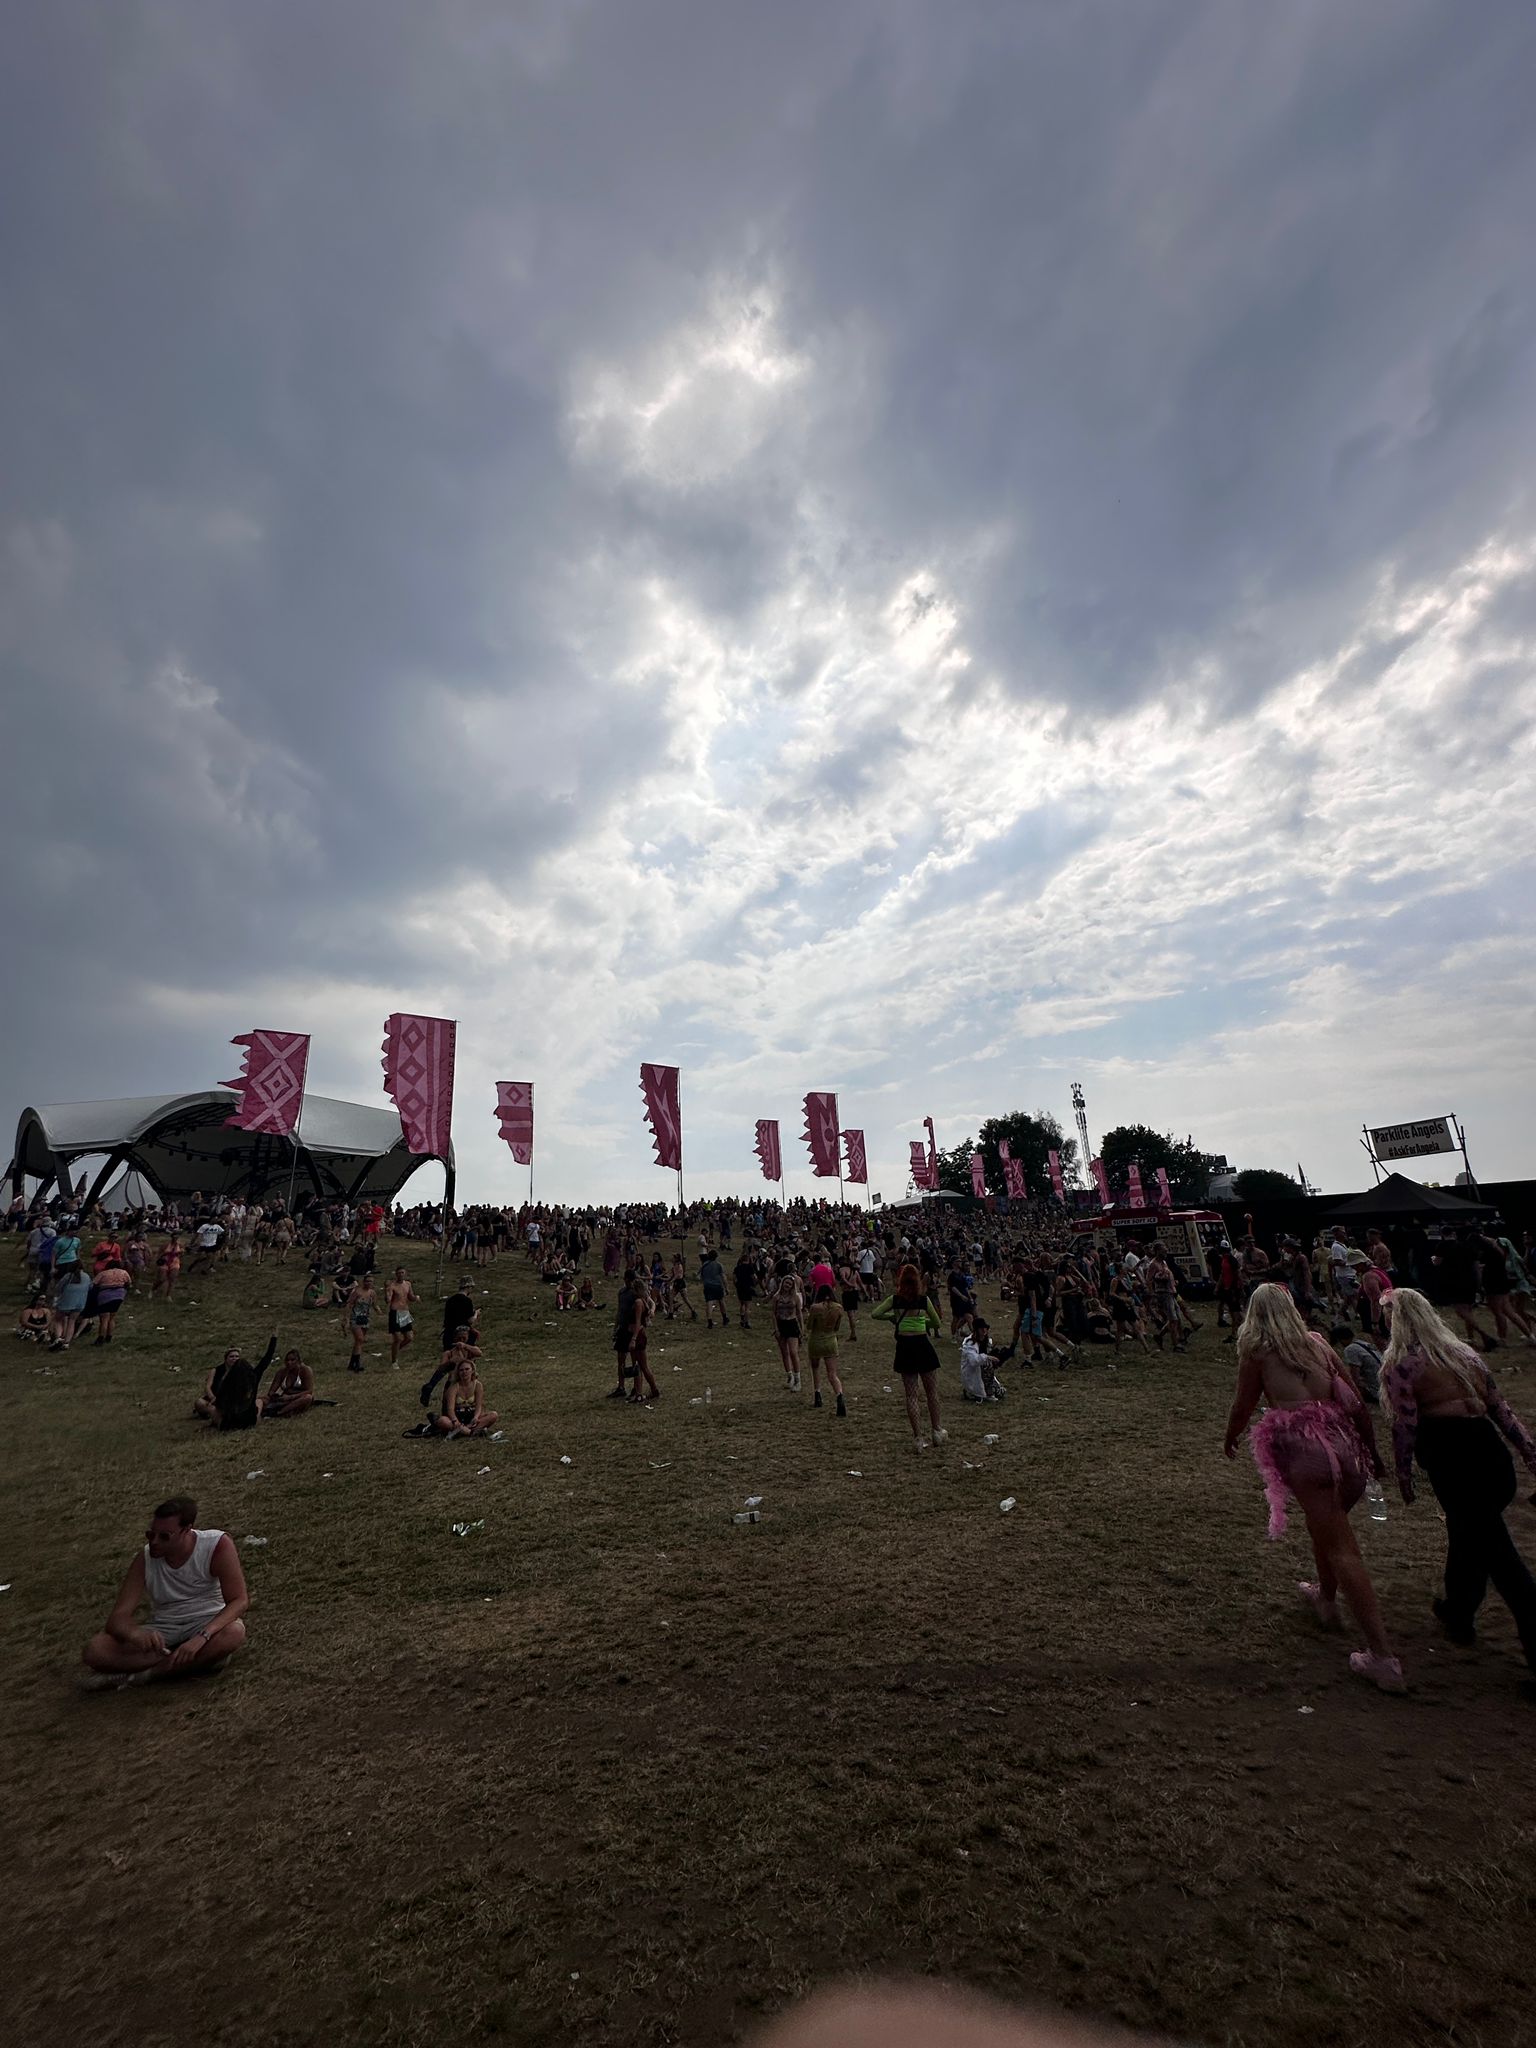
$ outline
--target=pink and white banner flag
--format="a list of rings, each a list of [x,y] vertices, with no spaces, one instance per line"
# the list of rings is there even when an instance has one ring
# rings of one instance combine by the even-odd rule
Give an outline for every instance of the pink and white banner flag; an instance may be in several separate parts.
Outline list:
[[[928,1138],[928,1167],[929,1173],[928,1186],[936,1191],[940,1184],[935,1130],[933,1119],[929,1117],[924,1119],[924,1123]]]
[[[1132,1160],[1128,1168],[1128,1182],[1129,1206],[1135,1209],[1141,1209],[1146,1207],[1146,1198],[1141,1179],[1139,1163]]]
[[[242,1098],[235,1112],[224,1122],[248,1131],[280,1136],[296,1132],[301,1114],[310,1042],[309,1034],[258,1030],[236,1036],[231,1043],[245,1047],[241,1077],[223,1084],[237,1091]]]
[[[847,1166],[846,1178],[850,1183],[867,1185],[868,1179],[864,1131],[846,1128],[842,1133]]]
[[[1166,1168],[1160,1166],[1156,1171],[1159,1205],[1166,1207],[1172,1207],[1172,1196]]]
[[[396,1012],[386,1019],[383,1053],[384,1087],[397,1106],[408,1149],[412,1154],[447,1159],[450,1151],[456,1040],[455,1021]]]
[[[759,1158],[764,1178],[772,1183],[783,1179],[779,1125],[777,1120],[759,1119],[756,1124],[755,1149]]]
[[[1112,1206],[1112,1199],[1107,1171],[1101,1158],[1095,1158],[1091,1163],[1091,1170],[1103,1204],[1106,1208]]]
[[[1025,1175],[1022,1162],[1010,1158],[1004,1162],[1005,1187],[1010,1200],[1027,1200]]]
[[[969,1162],[970,1174],[973,1192],[978,1199],[984,1198],[986,1194],[985,1164],[983,1156],[979,1151],[972,1151]]]
[[[934,1185],[931,1175],[929,1157],[927,1148],[922,1140],[910,1141],[910,1177],[917,1188],[927,1190]]]
[[[682,1148],[680,1110],[680,1071],[677,1067],[642,1063],[640,1083],[645,1102],[645,1115],[651,1130],[658,1165],[680,1171],[682,1164]]]
[[[1059,1202],[1065,1199],[1065,1184],[1058,1151],[1053,1150],[1048,1153],[1048,1162],[1054,1195]]]
[[[817,1177],[838,1177],[840,1170],[838,1115],[836,1094],[829,1092],[811,1092],[804,1098],[805,1130],[803,1135],[811,1157],[813,1174]]]
[[[510,1147],[514,1159],[519,1165],[528,1166],[532,1164],[534,1128],[532,1083],[497,1082],[497,1114],[501,1135]]]

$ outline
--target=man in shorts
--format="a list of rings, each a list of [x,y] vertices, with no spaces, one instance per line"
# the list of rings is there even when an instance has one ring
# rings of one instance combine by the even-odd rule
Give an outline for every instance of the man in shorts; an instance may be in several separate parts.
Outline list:
[[[197,1504],[186,1496],[174,1496],[153,1509],[143,1549],[129,1567],[103,1630],[88,1642],[83,1658],[96,1689],[216,1667],[245,1644],[246,1634],[242,1618],[250,1601],[234,1541],[221,1530],[196,1528]],[[134,1617],[147,1598],[150,1606],[149,1626],[139,1627]]]
[[[397,1266],[386,1290],[386,1296],[391,1364],[397,1362],[402,1352],[412,1344],[414,1336],[414,1319],[412,1308],[418,1298],[403,1266]]]

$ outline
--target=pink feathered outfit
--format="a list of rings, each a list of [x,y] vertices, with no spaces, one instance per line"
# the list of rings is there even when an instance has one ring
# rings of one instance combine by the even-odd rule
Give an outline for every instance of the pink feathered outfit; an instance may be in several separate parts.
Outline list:
[[[1286,1532],[1288,1500],[1295,1495],[1298,1478],[1305,1485],[1331,1484],[1337,1503],[1347,1514],[1361,1498],[1371,1477],[1381,1471],[1369,1413],[1352,1384],[1333,1371],[1330,1396],[1293,1407],[1269,1408],[1249,1434],[1253,1455],[1264,1484],[1269,1507],[1268,1537],[1273,1541]]]

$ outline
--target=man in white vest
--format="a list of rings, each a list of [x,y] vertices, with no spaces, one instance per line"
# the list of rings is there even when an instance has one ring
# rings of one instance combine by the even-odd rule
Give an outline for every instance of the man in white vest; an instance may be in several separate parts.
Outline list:
[[[159,1504],[152,1513],[144,1548],[129,1567],[103,1631],[90,1639],[83,1659],[97,1686],[120,1685],[217,1666],[243,1646],[247,1636],[242,1619],[250,1600],[233,1538],[218,1529],[198,1529],[196,1501],[179,1495]],[[147,1599],[150,1610],[148,1626],[139,1626],[135,1616]]]

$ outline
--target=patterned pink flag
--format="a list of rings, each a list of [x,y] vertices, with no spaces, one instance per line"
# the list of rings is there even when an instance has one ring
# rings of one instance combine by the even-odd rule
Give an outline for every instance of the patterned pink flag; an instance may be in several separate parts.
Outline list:
[[[497,1114],[502,1138],[508,1143],[516,1164],[527,1166],[533,1162],[533,1083],[497,1082]]]
[[[1147,1205],[1140,1174],[1139,1163],[1132,1160],[1128,1168],[1129,1205],[1135,1209],[1142,1209]]]
[[[308,1034],[259,1030],[237,1036],[231,1043],[245,1047],[240,1078],[223,1084],[237,1091],[242,1098],[234,1114],[225,1120],[226,1124],[275,1136],[289,1135],[297,1130],[302,1106],[310,1039]]]
[[[1172,1207],[1172,1196],[1166,1168],[1160,1166],[1156,1171],[1159,1205],[1166,1207]]]
[[[682,1164],[682,1148],[680,1110],[680,1071],[676,1067],[642,1063],[640,1084],[645,1101],[645,1116],[650,1126],[658,1165],[680,1171]]]
[[[778,1182],[783,1178],[782,1167],[779,1125],[777,1120],[759,1119],[756,1125],[755,1149],[760,1160],[763,1177],[770,1182]]]
[[[846,1178],[850,1183],[867,1185],[868,1180],[866,1150],[863,1130],[846,1129],[842,1132],[847,1164]]]
[[[1065,1200],[1065,1188],[1059,1153],[1053,1150],[1048,1153],[1048,1161],[1054,1195],[1059,1202]]]
[[[1025,1174],[1022,1162],[1010,1158],[1004,1162],[1004,1170],[1006,1191],[1011,1200],[1027,1200]]]
[[[813,1092],[804,1097],[805,1130],[803,1135],[811,1156],[813,1173],[817,1177],[837,1177],[840,1171],[838,1115],[836,1095],[830,1092]]]
[[[1108,1176],[1101,1158],[1095,1158],[1091,1164],[1091,1169],[1100,1194],[1102,1204],[1106,1207],[1112,1206],[1112,1198]]]
[[[978,1199],[984,1198],[986,1194],[985,1163],[983,1156],[979,1151],[972,1151],[969,1162],[970,1174],[973,1192]]]
[[[930,1166],[927,1148],[922,1140],[910,1141],[910,1176],[915,1186],[921,1189],[930,1189],[934,1184],[930,1176]]]
[[[383,1061],[385,1091],[396,1104],[409,1152],[446,1160],[450,1151],[456,1038],[456,1021],[396,1012],[386,1019]]]

